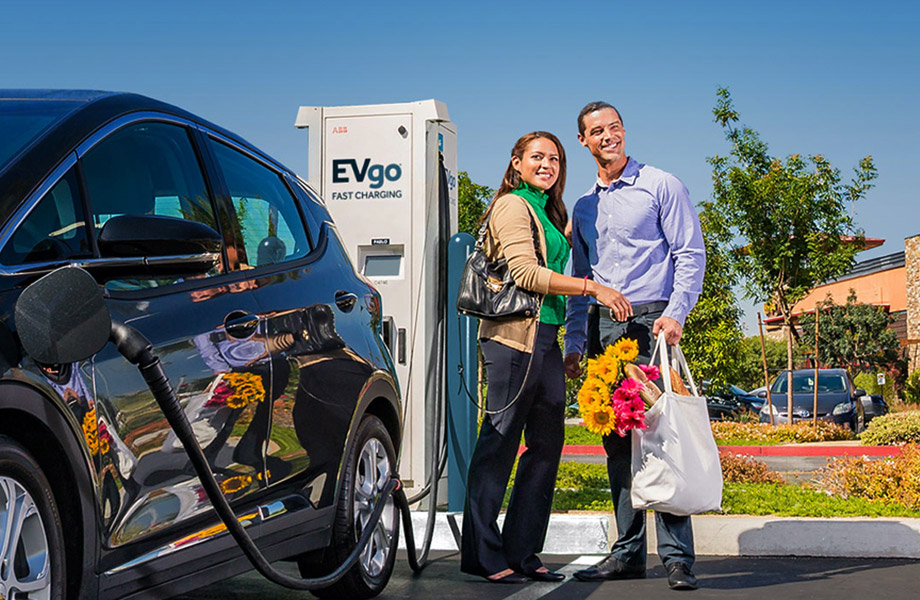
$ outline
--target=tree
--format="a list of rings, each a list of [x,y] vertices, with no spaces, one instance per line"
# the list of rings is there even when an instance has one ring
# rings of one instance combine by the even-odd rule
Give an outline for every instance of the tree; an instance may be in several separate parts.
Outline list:
[[[753,129],[737,125],[741,116],[734,108],[729,91],[721,87],[713,113],[716,121],[724,130],[731,147],[730,157],[717,156],[707,159],[713,168],[713,200],[709,208],[720,217],[715,221],[735,243],[733,259],[743,282],[745,295],[757,302],[771,301],[781,316],[787,339],[787,368],[793,369],[793,344],[792,307],[816,285],[843,274],[851,267],[864,239],[847,213],[847,202],[855,203],[870,189],[877,173],[870,155],[861,160],[851,184],[842,183],[839,171],[820,155],[809,156],[807,160],[798,154],[789,155],[784,161],[769,155],[767,145]],[[788,400],[791,412],[791,393]]]
[[[895,332],[888,328],[893,318],[880,307],[858,302],[855,291],[851,289],[845,304],[837,305],[829,294],[824,301],[819,303],[818,336],[819,361],[823,366],[847,368],[851,373],[867,370],[888,370],[895,366],[900,357],[900,345]],[[799,320],[805,340],[814,340],[815,314],[806,314]]]
[[[715,222],[720,217],[704,204],[700,217],[706,252],[706,266],[701,296],[685,322],[682,346],[693,371],[701,379],[710,380],[712,387],[717,389],[728,383],[735,383],[739,374],[737,359],[743,337],[739,323],[741,315],[732,286],[733,282],[733,268],[727,252],[729,245],[726,228]]]
[[[462,171],[458,173],[458,231],[468,233],[476,238],[480,226],[479,222],[485,210],[487,204],[494,194],[494,190],[486,186],[474,184],[466,172]]]

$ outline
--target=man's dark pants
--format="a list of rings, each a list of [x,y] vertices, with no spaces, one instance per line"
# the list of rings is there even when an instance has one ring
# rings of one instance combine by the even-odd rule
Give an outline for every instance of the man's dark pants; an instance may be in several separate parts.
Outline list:
[[[610,554],[629,565],[645,567],[647,555],[646,526],[646,511],[633,509],[630,497],[632,479],[631,468],[631,436],[621,437],[614,433],[603,438],[603,443],[607,456],[607,466],[617,526],[618,536]],[[652,332],[654,321],[663,314],[659,311],[634,317],[624,322],[613,321],[594,312],[589,314],[588,327],[588,356],[597,356],[609,345],[624,337],[637,340],[639,347],[640,361],[649,362],[655,341]],[[695,558],[690,517],[655,512],[659,557],[664,565],[679,561],[692,568]]]

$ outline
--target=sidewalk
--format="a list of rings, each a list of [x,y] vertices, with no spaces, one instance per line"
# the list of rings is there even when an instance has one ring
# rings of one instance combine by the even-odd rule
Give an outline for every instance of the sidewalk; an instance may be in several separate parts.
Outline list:
[[[696,554],[716,556],[777,556],[873,558],[920,558],[920,519],[902,518],[797,518],[793,517],[728,515],[701,515],[692,517]],[[570,514],[552,514],[543,551],[548,554],[605,554],[616,537],[616,526],[613,517],[606,513]],[[456,550],[457,547],[447,521],[447,512],[438,513],[431,550]],[[423,538],[427,512],[413,511],[413,521],[416,543],[420,544]],[[654,555],[657,547],[655,527],[649,527],[648,551]],[[462,522],[462,515],[456,514],[457,526]],[[400,548],[405,549],[404,539],[400,535]]]

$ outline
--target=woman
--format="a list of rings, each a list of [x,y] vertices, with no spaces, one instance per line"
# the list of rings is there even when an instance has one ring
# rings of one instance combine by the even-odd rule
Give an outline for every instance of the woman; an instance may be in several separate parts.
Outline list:
[[[521,137],[514,146],[506,173],[487,214],[489,230],[485,249],[492,260],[504,256],[516,285],[545,295],[538,317],[481,322],[479,336],[489,381],[486,404],[490,412],[504,408],[516,396],[520,396],[508,411],[485,415],[469,468],[461,550],[461,570],[496,583],[523,583],[529,580],[560,581],[565,577],[544,567],[536,554],[542,550],[564,437],[565,382],[561,352],[557,342],[557,330],[565,321],[565,295],[590,295],[611,308],[619,319],[631,315],[630,305],[620,293],[588,279],[576,279],[562,274],[571,248],[563,233],[567,224],[567,213],[562,199],[566,170],[564,148],[555,136],[546,132],[534,132]],[[503,530],[498,530],[497,519],[523,430],[526,450],[521,456]],[[544,265],[538,264],[535,238]]]

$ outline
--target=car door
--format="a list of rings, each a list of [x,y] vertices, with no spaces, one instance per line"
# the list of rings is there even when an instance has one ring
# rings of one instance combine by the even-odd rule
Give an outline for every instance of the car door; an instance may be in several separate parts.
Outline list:
[[[149,339],[176,391],[219,484],[233,502],[265,487],[263,446],[268,417],[266,395],[272,372],[257,303],[250,290],[233,282],[225,252],[221,266],[202,276],[188,277],[138,273],[105,282],[111,316],[135,327]],[[175,541],[180,532],[201,539],[194,529],[214,524],[210,505],[184,451],[141,376],[110,344],[95,357],[95,390],[98,425],[106,449],[100,464],[101,515],[106,551],[101,563],[103,569],[116,567],[148,548]],[[98,233],[111,217],[127,214],[153,214],[199,221],[220,231],[215,204],[195,141],[197,135],[190,123],[167,118],[113,124],[79,150],[91,230]]]
[[[330,505],[335,487],[335,479],[358,398],[373,369],[366,357],[371,316],[366,305],[369,288],[355,276],[351,264],[332,233],[323,233],[312,219],[310,236],[305,228],[303,209],[279,168],[227,140],[213,136],[209,145],[233,206],[235,252],[260,307],[266,326],[266,337],[273,367],[271,393],[272,415],[266,451],[267,480],[273,485],[289,480],[296,489],[304,489],[314,506]]]

